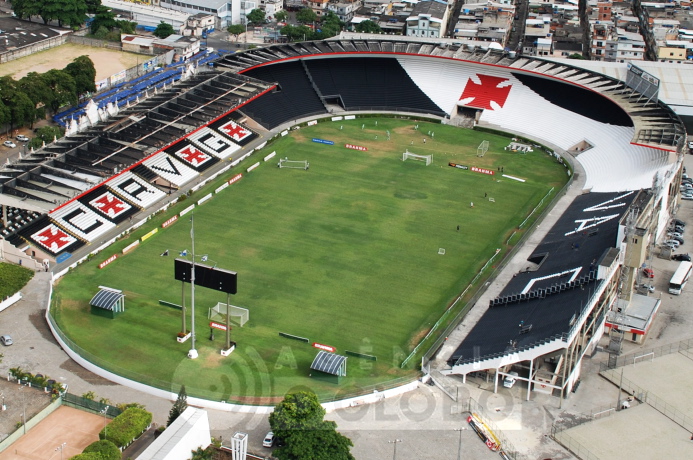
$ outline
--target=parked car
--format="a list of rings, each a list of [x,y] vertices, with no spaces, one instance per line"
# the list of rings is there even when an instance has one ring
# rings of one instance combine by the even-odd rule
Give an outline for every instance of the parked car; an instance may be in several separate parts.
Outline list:
[[[691,195],[683,195],[681,198],[684,200],[693,200],[693,196]]]
[[[672,237],[682,237],[682,234],[678,232],[671,232],[667,233],[667,236],[671,238]]]
[[[14,148],[16,147],[16,144],[14,142],[7,140],[8,141],[4,141],[3,144],[5,147]]]
[[[676,240],[667,240],[663,242],[663,244],[664,246],[671,247],[674,249],[678,249],[679,245],[680,247],[680,242]]]
[[[273,447],[274,443],[274,434],[272,431],[268,432],[263,441],[262,445],[269,448]]]
[[[651,284],[647,284],[643,283],[645,284],[641,284],[641,288],[644,289],[645,289],[650,293],[654,293],[655,291],[655,287]]]
[[[503,381],[503,386],[507,388],[512,388],[516,382],[519,375],[518,373],[513,371],[506,375]]]
[[[13,344],[12,338],[8,335],[3,335],[1,336],[0,337],[0,343],[1,343],[5,346],[9,346]]]
[[[673,256],[672,255],[672,260],[679,261],[691,261],[691,256],[688,254],[678,254]]]
[[[27,136],[23,135],[17,135],[16,138],[17,141],[24,142],[28,142],[29,140],[29,138]]]
[[[683,238],[679,236],[672,236],[671,235],[670,240],[678,241],[680,244],[684,244],[684,242],[685,242]]]
[[[644,268],[643,270],[643,274],[646,278],[650,278],[650,279],[654,278],[654,271],[650,268]]]
[[[685,227],[686,223],[683,221],[679,219],[672,219],[672,223],[677,226],[681,226]]]

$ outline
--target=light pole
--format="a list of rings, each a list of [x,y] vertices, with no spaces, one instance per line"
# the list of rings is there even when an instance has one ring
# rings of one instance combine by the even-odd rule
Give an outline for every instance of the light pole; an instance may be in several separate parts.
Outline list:
[[[195,359],[198,357],[198,353],[195,347],[195,337],[196,339],[195,330],[195,256],[194,233],[194,212],[191,215],[191,229],[192,251],[191,287],[191,348],[188,354],[188,358]]]
[[[23,391],[25,387],[23,386],[19,389],[22,396],[23,410],[23,429],[25,435],[26,433],[26,401],[25,392]]]
[[[460,427],[462,428],[454,428],[456,429],[454,430],[459,432],[458,452],[458,460],[461,460],[461,454],[462,436],[462,432],[467,429],[464,427]]]
[[[57,451],[59,450],[61,454],[61,460],[63,460],[63,450],[67,443],[65,442],[62,443],[62,444],[55,449],[55,451]]]
[[[104,418],[104,423],[103,427],[104,431],[104,440],[106,437],[107,431],[107,427],[106,422],[107,412],[110,407],[111,406],[107,406],[101,411],[99,411],[103,414]]]
[[[396,449],[397,443],[401,443],[403,441],[400,439],[395,439],[387,442],[390,443],[394,444],[393,456],[393,460],[396,460]]]

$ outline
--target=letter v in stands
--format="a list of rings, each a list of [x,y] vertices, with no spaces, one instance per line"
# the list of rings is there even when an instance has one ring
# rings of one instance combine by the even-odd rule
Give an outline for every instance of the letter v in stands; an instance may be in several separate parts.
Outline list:
[[[144,160],[142,164],[159,176],[164,179],[179,187],[192,180],[197,176],[197,172],[178,161],[164,152],[159,152]]]
[[[463,105],[481,109],[497,110],[503,107],[509,95],[512,85],[509,79],[500,77],[478,74],[474,77],[469,77],[467,83],[459,100],[458,105]]]

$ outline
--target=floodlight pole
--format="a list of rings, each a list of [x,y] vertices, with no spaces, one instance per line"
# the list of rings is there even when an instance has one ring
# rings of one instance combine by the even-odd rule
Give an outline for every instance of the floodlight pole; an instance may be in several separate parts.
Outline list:
[[[192,259],[191,282],[191,348],[188,354],[188,358],[195,359],[198,357],[198,353],[195,347],[195,256],[194,233],[194,213],[191,213],[191,228],[192,250]]]
[[[230,301],[230,295],[227,291],[227,302],[226,323],[226,350],[230,350],[230,316],[229,312],[230,306],[229,307]]]

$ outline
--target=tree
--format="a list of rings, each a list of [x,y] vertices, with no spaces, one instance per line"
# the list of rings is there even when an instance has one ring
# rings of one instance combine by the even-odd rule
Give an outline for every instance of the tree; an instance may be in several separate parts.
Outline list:
[[[353,445],[350,440],[336,431],[336,423],[329,421],[324,421],[325,410],[320,404],[315,393],[304,391],[287,395],[282,402],[277,405],[269,418],[269,423],[275,435],[285,441],[286,445],[275,450],[274,454],[281,460],[299,460],[303,459],[324,460],[355,460],[349,451]]]
[[[275,18],[277,22],[285,22],[288,17],[288,13],[284,10],[281,10],[275,13]]]
[[[27,95],[34,105],[35,110],[33,118],[31,122],[31,127],[36,119],[44,119],[46,115],[46,107],[50,107],[53,101],[54,95],[42,75],[36,72],[31,72],[17,82],[16,87]]]
[[[39,3],[39,14],[42,18],[45,24],[53,20],[57,20],[60,26],[67,24],[72,27],[76,27],[85,22],[87,18],[86,14],[87,10],[87,5],[85,0],[41,0]]]
[[[85,2],[87,9],[87,13],[91,14],[95,14],[101,6],[101,0],[85,0]]]
[[[32,147],[36,149],[41,148],[44,142],[47,144],[54,141],[54,139],[58,139],[64,136],[64,130],[58,127],[50,126],[44,126],[37,130],[34,137],[27,143],[28,149]],[[82,395],[85,399],[94,400],[96,395],[91,391]]]
[[[380,33],[381,29],[379,25],[375,22],[370,20],[360,22],[361,23],[357,24],[355,30],[360,33]]]
[[[296,14],[296,20],[302,24],[307,24],[315,22],[317,19],[317,14],[310,8],[301,8]]]
[[[134,34],[136,30],[137,24],[139,23],[126,20],[116,20],[117,26],[120,30],[120,33],[127,34]],[[119,39],[120,41],[120,37],[119,35]]]
[[[166,425],[169,426],[187,409],[187,396],[184,384],[180,389],[177,399],[170,411],[168,420]]]
[[[52,69],[43,74],[44,79],[49,88],[52,90],[55,97],[51,102],[51,109],[55,114],[61,106],[68,105],[73,105],[77,104],[78,100],[75,81],[73,77],[64,70]]]
[[[108,31],[118,26],[117,22],[115,19],[115,15],[109,7],[103,6],[99,6],[96,11],[94,18],[90,26],[92,34],[96,34],[102,26]]]
[[[76,58],[64,68],[64,71],[72,76],[75,82],[75,91],[78,96],[88,92],[95,92],[96,90],[95,84],[96,70],[92,61],[88,56],[84,55]]]
[[[14,14],[20,19],[28,19],[32,16],[38,15],[40,10],[40,3],[32,0],[13,0],[12,5]]]
[[[96,441],[86,447],[83,451],[83,453],[92,453],[99,454],[102,460],[119,460],[122,458],[122,454],[117,446],[112,442],[108,440],[104,439],[102,440]]]
[[[253,9],[251,12],[246,15],[247,21],[250,23],[257,25],[264,23],[265,17],[265,13],[263,10],[259,9]]]
[[[230,35],[234,37],[234,41],[236,41],[237,40],[239,35],[245,32],[245,28],[244,25],[238,24],[233,24],[235,25],[230,25],[227,27],[227,31]]]
[[[172,25],[161,21],[154,31],[153,35],[159,38],[163,39],[175,33]]]
[[[213,458],[213,451],[211,448],[203,449],[201,448],[203,447],[199,447],[195,450],[191,451],[192,455],[191,460],[212,460]]]
[[[583,60],[587,59],[581,54],[579,53],[574,53],[570,55],[569,54],[568,59],[574,59]]]
[[[341,30],[344,24],[335,13],[329,12],[321,19],[320,32],[316,31],[312,38],[315,39],[325,39],[337,35]]]

